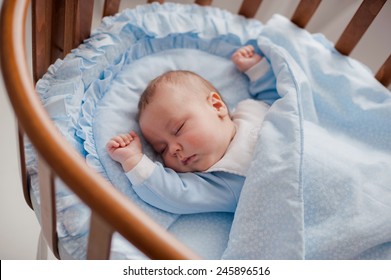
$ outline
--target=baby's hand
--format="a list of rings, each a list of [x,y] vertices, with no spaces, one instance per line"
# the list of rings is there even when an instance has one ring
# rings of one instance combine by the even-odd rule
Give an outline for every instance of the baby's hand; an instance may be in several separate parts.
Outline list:
[[[131,133],[118,135],[110,139],[106,145],[107,151],[112,159],[120,163],[122,166],[125,172],[127,172],[134,168],[141,159],[143,155],[142,152],[142,147],[140,139],[137,134],[133,131],[129,132]]]
[[[241,72],[245,72],[261,60],[262,58],[259,54],[255,53],[254,48],[252,45],[248,45],[238,49],[232,56],[231,58],[233,62],[234,62],[236,66]]]

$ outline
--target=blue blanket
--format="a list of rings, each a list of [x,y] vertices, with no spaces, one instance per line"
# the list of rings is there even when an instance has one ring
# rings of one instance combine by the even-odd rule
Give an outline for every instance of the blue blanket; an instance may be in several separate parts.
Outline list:
[[[271,63],[276,79],[275,101],[266,117],[259,139],[249,175],[244,186],[231,230],[229,243],[223,258],[262,259],[320,259],[391,258],[391,93],[373,78],[373,74],[364,66],[352,59],[341,55],[320,35],[311,35],[280,16],[274,16],[265,26],[257,41],[260,49]],[[267,98],[274,95],[268,91]],[[263,99],[262,93],[256,97]]]

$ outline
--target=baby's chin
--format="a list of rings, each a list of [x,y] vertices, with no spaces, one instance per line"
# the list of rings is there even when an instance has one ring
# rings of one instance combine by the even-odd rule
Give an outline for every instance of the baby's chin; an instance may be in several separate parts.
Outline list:
[[[209,169],[210,168],[200,168],[184,166],[185,167],[172,167],[168,166],[166,167],[170,168],[176,172],[180,173],[193,172],[203,172]]]
[[[204,172],[211,168],[216,162],[214,161],[212,162],[198,162],[195,164],[190,165],[186,166],[172,166],[166,165],[166,167],[170,168],[176,172],[180,173],[193,172]]]

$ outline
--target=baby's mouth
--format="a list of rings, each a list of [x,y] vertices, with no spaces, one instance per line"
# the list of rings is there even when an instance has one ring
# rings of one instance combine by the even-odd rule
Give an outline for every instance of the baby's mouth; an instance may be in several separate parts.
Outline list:
[[[187,157],[182,160],[182,164],[186,166],[186,165],[190,164],[195,158],[196,156],[194,153],[194,155]]]

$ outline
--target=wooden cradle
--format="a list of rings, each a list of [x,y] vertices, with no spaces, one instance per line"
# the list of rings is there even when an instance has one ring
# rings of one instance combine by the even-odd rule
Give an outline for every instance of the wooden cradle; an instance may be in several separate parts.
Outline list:
[[[29,191],[29,178],[24,165],[24,156],[23,135],[27,134],[39,155],[39,173],[41,204],[41,224],[44,237],[55,256],[60,259],[56,226],[56,214],[54,184],[55,175],[61,178],[70,188],[92,211],[87,259],[105,259],[109,258],[111,238],[114,232],[118,232],[149,257],[153,259],[198,259],[198,256],[160,227],[104,179],[87,166],[84,159],[71,147],[57,130],[42,106],[34,90],[34,84],[57,58],[62,58],[72,49],[78,46],[90,33],[94,4],[94,0],[33,0],[31,8],[32,14],[32,37],[33,77],[31,77],[25,51],[25,22],[30,0],[4,0],[1,16],[1,66],[7,91],[19,124],[19,139],[24,195],[27,202],[32,209]],[[336,49],[345,55],[349,55],[387,0],[364,0],[335,45]],[[300,27],[305,28],[321,1],[301,0],[290,20]],[[243,0],[238,13],[246,17],[254,17],[261,4],[262,0]],[[376,77],[385,87],[391,83],[391,55],[377,72]],[[103,16],[112,15],[119,11],[120,0],[106,0],[104,4]],[[195,3],[203,6],[212,4],[212,0],[196,0]]]

